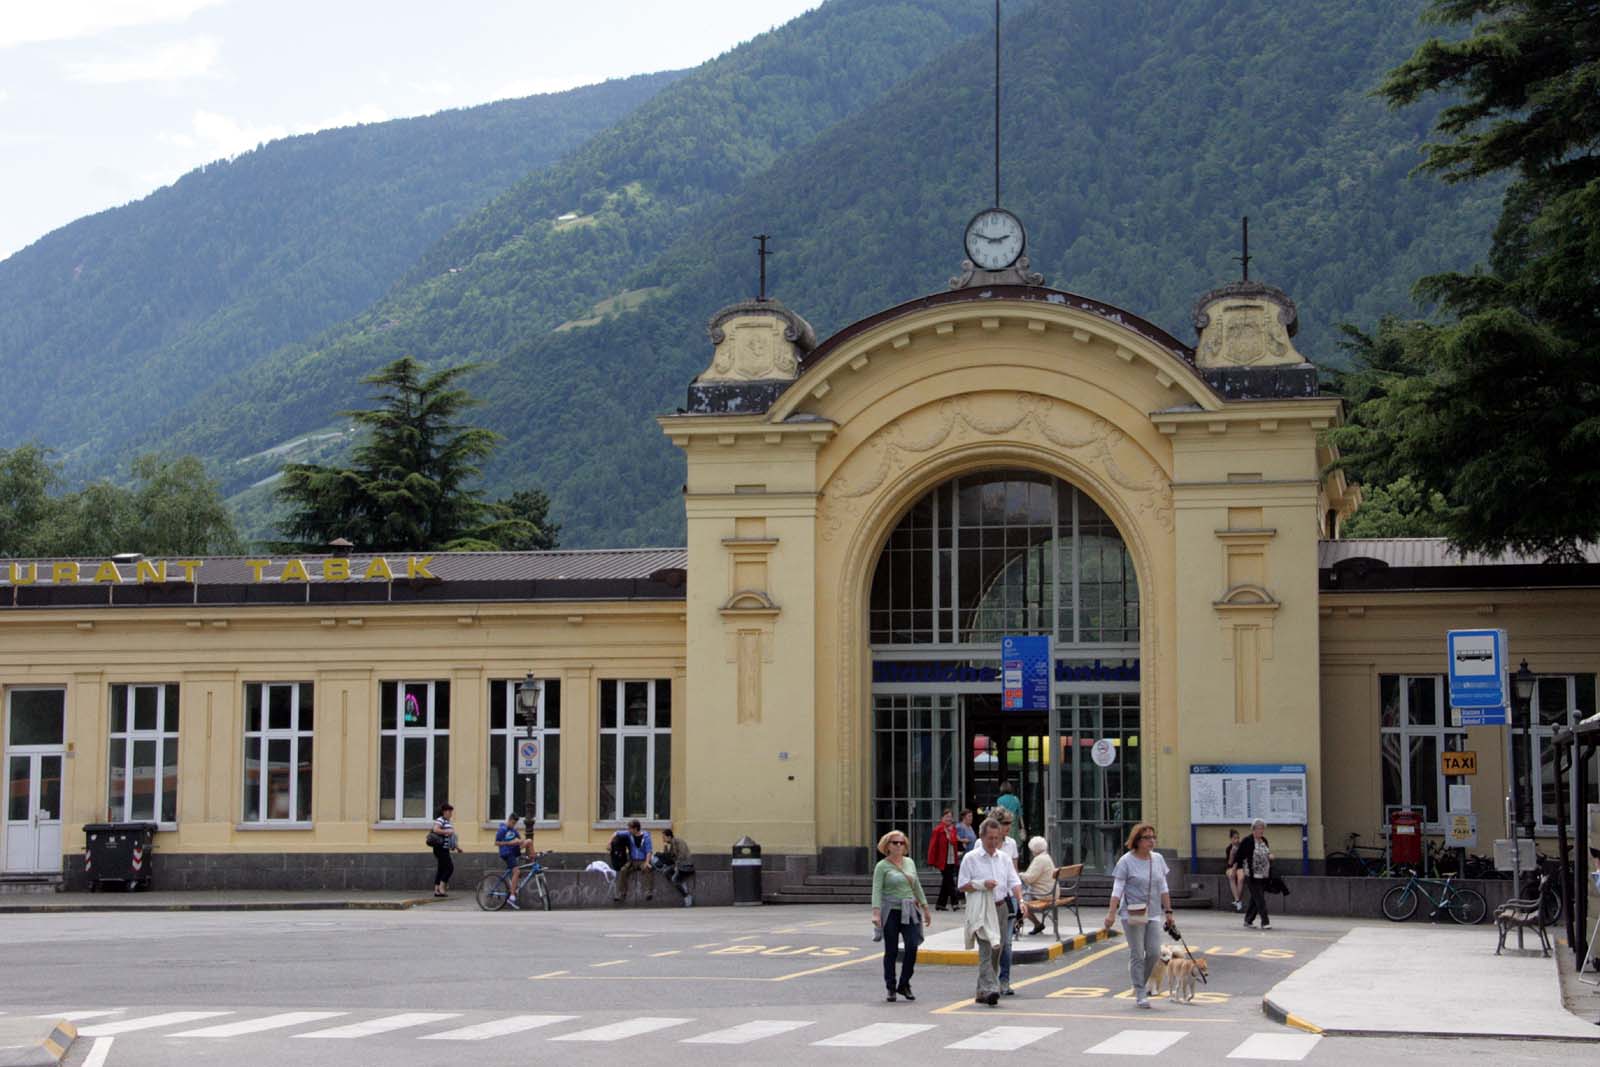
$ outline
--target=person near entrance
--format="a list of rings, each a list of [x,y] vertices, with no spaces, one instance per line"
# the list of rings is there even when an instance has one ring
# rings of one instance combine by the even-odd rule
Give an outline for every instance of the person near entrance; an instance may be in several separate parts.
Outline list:
[[[893,1002],[900,996],[909,1001],[915,1000],[910,983],[924,929],[932,919],[914,862],[909,856],[909,840],[903,832],[892,829],[879,840],[878,850],[883,857],[875,867],[872,890],[872,922],[883,930],[883,974],[887,992],[886,1001]],[[896,964],[902,938],[904,942],[904,953],[897,981]]]
[[[1047,840],[1041,836],[1034,836],[1028,843],[1032,858],[1028,868],[1020,874],[1023,885],[1021,912],[1015,921],[1014,936],[1020,933],[1024,917],[1031,919],[1032,925],[1029,936],[1036,936],[1044,931],[1044,915],[1048,908],[1048,904],[1056,895],[1055,862],[1049,854]],[[1030,902],[1040,902],[1035,910],[1030,906]]]
[[[976,831],[973,826],[974,813],[972,809],[966,808],[961,811],[960,817],[955,828],[962,856],[977,845]]]
[[[1151,972],[1160,954],[1162,929],[1171,906],[1165,858],[1155,851],[1156,831],[1152,824],[1142,822],[1135,825],[1126,843],[1127,850],[1114,867],[1114,883],[1104,926],[1108,931],[1119,917],[1123,924],[1129,950],[1130,974],[1137,1009],[1151,1009],[1148,986]]]
[[[1024,829],[1022,814],[1022,804],[1020,798],[1016,795],[1013,784],[1008,780],[1002,780],[998,787],[999,794],[995,803],[1009,814],[1011,823],[1006,830],[1007,835],[1015,845],[1020,845],[1023,839]]]
[[[1245,913],[1244,927],[1252,927],[1256,916],[1261,916],[1261,930],[1271,929],[1266,900],[1272,855],[1265,834],[1265,822],[1257,818],[1252,824],[1250,837],[1245,838],[1234,854],[1234,865],[1244,873],[1249,896],[1249,903]]]
[[[1007,897],[1000,907],[1002,920],[1008,932],[999,963],[999,982],[1002,995],[1011,995],[1010,976],[1013,961],[1012,942],[1010,932],[1020,911],[1020,899]],[[997,805],[992,811],[1001,828],[1002,836],[999,849],[1011,864],[1014,872],[1020,872],[1021,867],[1016,839],[1013,835],[1013,817],[1008,809]]]
[[[654,879],[654,869],[651,863],[653,844],[650,833],[643,830],[639,819],[632,819],[625,830],[618,830],[613,839],[613,847],[619,854],[625,852],[626,859],[618,870],[618,876],[614,888],[613,903],[621,904],[627,899],[629,884],[634,874],[643,875],[646,902],[653,899]]]
[[[1000,848],[1005,832],[998,820],[986,819],[980,830],[980,845],[963,856],[957,887],[966,894],[964,941],[967,948],[977,947],[979,962],[975,1002],[995,1006],[1002,992],[1010,993],[1009,983],[1002,984],[1000,976],[1001,957],[1011,944],[1010,921],[1001,917],[1000,902],[1020,900],[1021,882],[1014,864]]]
[[[957,833],[953,810],[945,809],[940,823],[933,827],[927,857],[928,864],[941,872],[941,881],[935,907],[940,912],[957,905],[956,879],[963,850]]]

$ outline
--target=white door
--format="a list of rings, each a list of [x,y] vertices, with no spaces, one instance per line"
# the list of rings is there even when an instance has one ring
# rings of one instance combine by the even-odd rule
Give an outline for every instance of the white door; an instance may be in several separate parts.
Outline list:
[[[39,873],[60,871],[61,863],[65,691],[61,689],[14,689],[7,692],[7,734],[5,787],[4,870],[9,873]]]

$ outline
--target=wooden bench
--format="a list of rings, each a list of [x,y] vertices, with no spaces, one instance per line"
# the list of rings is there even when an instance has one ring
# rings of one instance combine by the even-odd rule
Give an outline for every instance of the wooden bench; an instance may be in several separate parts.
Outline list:
[[[1538,890],[1531,899],[1515,899],[1504,902],[1494,910],[1494,919],[1498,934],[1496,955],[1501,954],[1508,932],[1514,929],[1521,931],[1531,928],[1537,932],[1541,943],[1543,957],[1549,957],[1551,953],[1550,944],[1541,916],[1543,894],[1549,879],[1548,874],[1540,874]]]
[[[1055,892],[1050,899],[1023,900],[1022,911],[1018,918],[1018,929],[1023,920],[1048,914],[1055,939],[1060,942],[1059,921],[1059,911],[1063,908],[1071,909],[1076,919],[1080,936],[1084,932],[1078,907],[1078,889],[1084,867],[1082,863],[1056,867],[1054,872]]]

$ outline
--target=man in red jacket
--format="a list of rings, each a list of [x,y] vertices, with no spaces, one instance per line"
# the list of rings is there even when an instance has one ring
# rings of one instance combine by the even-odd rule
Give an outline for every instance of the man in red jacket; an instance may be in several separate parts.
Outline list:
[[[960,897],[956,890],[956,877],[960,864],[962,850],[956,830],[953,811],[947,808],[943,813],[941,821],[932,831],[927,858],[927,863],[941,871],[941,883],[935,907],[939,911],[952,910],[960,906]]]

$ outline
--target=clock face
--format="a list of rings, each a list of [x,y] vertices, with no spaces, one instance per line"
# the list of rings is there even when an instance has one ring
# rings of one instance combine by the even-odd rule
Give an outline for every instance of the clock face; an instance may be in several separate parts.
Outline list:
[[[978,213],[968,225],[965,238],[965,246],[968,257],[976,267],[986,270],[1000,270],[1010,266],[1020,258],[1025,248],[1025,234],[1020,220],[1010,212],[999,208],[991,208]]]

